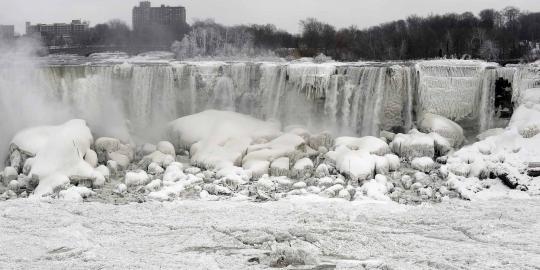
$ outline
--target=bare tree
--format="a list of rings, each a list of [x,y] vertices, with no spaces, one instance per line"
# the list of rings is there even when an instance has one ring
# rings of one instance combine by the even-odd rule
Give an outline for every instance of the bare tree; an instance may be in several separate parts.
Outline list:
[[[484,41],[480,49],[480,53],[481,57],[485,60],[490,61],[498,60],[500,51],[496,44],[494,42],[490,40],[485,40],[487,41]]]

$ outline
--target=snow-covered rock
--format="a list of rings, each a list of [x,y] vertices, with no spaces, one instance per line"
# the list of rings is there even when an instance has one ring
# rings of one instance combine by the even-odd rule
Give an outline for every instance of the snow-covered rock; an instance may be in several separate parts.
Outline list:
[[[121,194],[127,191],[127,186],[123,183],[119,183],[121,184],[118,184],[114,190],[115,193]]]
[[[393,152],[399,156],[411,160],[416,157],[425,157],[423,156],[431,157],[435,157],[435,142],[433,138],[427,134],[420,132],[416,130],[412,130],[407,134],[397,134],[394,139],[391,143],[390,146]]]
[[[176,156],[175,151],[173,144],[167,141],[159,141],[157,145],[157,151],[159,151],[164,154],[174,156],[172,157]]]
[[[15,180],[18,178],[18,174],[16,169],[13,167],[5,167],[2,173],[2,179],[5,185],[7,185],[10,181]]]
[[[9,190],[13,191],[17,193],[19,190],[21,186],[19,182],[20,181],[15,180],[11,180],[7,186]]]
[[[150,154],[156,151],[158,151],[158,147],[157,149],[156,145],[148,143],[146,143],[142,145],[140,150],[143,156],[149,155]],[[174,150],[174,145],[173,148]]]
[[[387,154],[383,157],[385,157],[388,163],[390,171],[395,171],[399,169],[401,165],[401,162],[398,156],[393,154]]]
[[[381,175],[376,175],[375,179],[372,179],[366,182],[360,187],[360,192],[361,190],[362,194],[370,198],[377,200],[387,201],[391,199],[387,196],[387,195],[389,191],[387,183],[388,183],[387,179],[385,176]]]
[[[227,166],[232,166],[240,160],[250,144],[259,138],[272,138],[277,137],[280,133],[280,126],[278,123],[262,121],[249,116],[233,112],[227,111],[208,110],[203,112],[183,117],[169,123],[167,132],[171,142],[179,149],[190,149],[192,164],[202,167],[220,169]]]
[[[96,177],[103,176],[84,160],[84,156],[90,149],[93,139],[90,130],[86,125],[85,121],[81,120],[71,120],[61,125],[55,126],[44,126],[26,129],[16,134],[12,141],[16,145],[36,155],[32,160],[30,176],[35,175],[39,178],[39,183],[34,192],[35,195],[40,196],[52,192],[59,187],[69,184],[71,176],[80,176],[95,179]]]
[[[371,154],[381,155],[382,156],[386,154],[390,153],[390,149],[387,143],[379,138],[371,136],[367,136],[358,138],[354,137],[340,137],[336,139],[335,144],[336,149],[341,146],[345,146],[352,150],[357,150],[366,151]]]
[[[321,164],[316,168],[315,173],[317,177],[324,177],[330,175],[330,170],[327,164]]]
[[[297,178],[301,178],[305,176],[309,176],[309,172],[313,171],[314,165],[312,160],[308,158],[302,158],[295,163],[293,167],[293,173]]]
[[[162,182],[160,179],[156,179],[154,180],[153,180],[145,186],[145,189],[151,192],[159,190],[161,188]]]
[[[251,171],[253,177],[258,177],[269,173],[270,163],[273,160],[282,157],[288,156],[293,156],[293,153],[305,142],[303,138],[297,135],[289,133],[286,133],[274,139],[267,143],[251,145],[247,150],[247,154],[242,161],[242,167],[247,170]]]
[[[174,162],[167,166],[163,176],[163,181],[166,182],[176,182],[182,180],[186,178],[186,176],[183,171],[183,167],[182,163]]]
[[[390,165],[387,158],[384,156],[378,156],[374,155],[373,157],[375,161],[375,171],[377,174],[381,174],[385,175],[389,173],[390,171]]]
[[[414,169],[427,173],[431,171],[434,167],[435,163],[430,157],[418,157],[420,158],[415,158],[411,161],[411,165]]]
[[[165,170],[158,164],[153,162],[148,165],[148,173],[153,175],[157,175],[162,174]]]
[[[273,176],[286,176],[290,175],[290,159],[287,157],[281,157],[272,161],[271,165],[270,166],[270,174]]]
[[[172,163],[175,162],[175,157],[171,155],[167,154],[162,153],[164,152],[158,151],[154,151],[154,152],[148,155],[143,157],[140,163],[143,167],[147,167],[152,163],[154,163],[161,167],[166,167]]]
[[[94,168],[96,168],[98,163],[98,158],[96,152],[91,149],[89,149],[86,153],[84,157],[84,160]]]
[[[149,182],[151,178],[150,177],[145,171],[141,170],[137,171],[131,171],[126,173],[125,178],[125,183],[128,187],[131,186],[136,186],[145,185]]]
[[[103,175],[106,181],[109,181],[110,179],[111,173],[109,168],[103,165],[101,165],[97,167],[96,170]]]
[[[121,143],[119,139],[106,137],[100,137],[94,142],[94,146],[100,162],[105,162],[107,159],[109,154],[118,151],[120,148]]]
[[[334,151],[328,153],[327,156],[331,159],[335,161],[336,167],[340,172],[346,175],[352,179],[356,181],[371,179],[374,175],[376,165],[373,156],[369,152],[365,151],[359,151],[351,150],[345,146],[340,146]]]
[[[131,161],[127,156],[117,152],[113,152],[108,154],[108,159],[115,162],[115,165],[117,165],[117,169],[123,169],[121,170],[128,168],[129,165]]]
[[[84,187],[72,186],[65,190],[60,191],[58,195],[60,199],[68,201],[77,202],[82,202],[84,198],[86,198],[92,196],[96,194],[95,192],[86,187]]]
[[[460,125],[449,119],[442,116],[430,113],[426,113],[422,115],[422,119],[419,124],[418,128],[421,132],[428,133],[436,133],[447,139],[450,143],[452,147],[456,147],[461,146],[464,140],[464,135],[463,130]]]

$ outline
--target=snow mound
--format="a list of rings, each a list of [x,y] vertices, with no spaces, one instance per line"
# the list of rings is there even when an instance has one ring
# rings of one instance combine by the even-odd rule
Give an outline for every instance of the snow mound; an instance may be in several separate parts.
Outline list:
[[[145,185],[149,182],[150,182],[150,177],[145,171],[141,170],[139,170],[140,171],[127,172],[125,176],[125,183],[128,187],[132,186],[136,186]]]
[[[352,150],[361,150],[369,152],[370,154],[383,155],[390,153],[390,148],[386,142],[378,138],[371,136],[366,136],[358,138],[354,137],[340,137],[336,138],[335,144],[336,148],[341,146],[345,146]]]
[[[169,123],[167,132],[171,142],[178,148],[183,149],[190,149],[192,164],[202,167],[209,168],[222,168],[240,163],[242,157],[250,144],[258,139],[265,138],[274,138],[280,135],[280,127],[279,123],[261,121],[252,117],[238,113],[227,111],[208,110],[203,112],[183,117]]]
[[[464,140],[464,136],[463,129],[456,123],[442,116],[430,113],[427,113],[423,115],[422,119],[419,124],[419,131],[426,133],[430,133],[433,132],[438,134],[447,139],[450,143],[452,147],[457,147],[461,146]]]
[[[525,102],[516,109],[506,129],[493,132],[487,136],[483,136],[483,140],[462,148],[449,156],[447,165],[450,173],[447,184],[451,188],[456,190],[464,199],[477,199],[480,193],[484,196],[488,196],[489,192],[483,179],[493,176],[510,189],[527,190],[533,194],[539,190],[531,190],[535,185],[532,177],[528,175],[530,171],[537,172],[540,159],[540,137],[536,128],[540,114],[540,105],[529,102]]]
[[[352,150],[345,146],[340,146],[334,151],[332,151],[327,154],[327,157],[334,161],[337,169],[343,174],[356,181],[359,181],[371,179],[374,175],[376,164],[374,157],[368,152],[364,150]]]
[[[435,141],[432,136],[427,135],[429,134],[422,133],[416,130],[412,130],[407,134],[396,134],[396,135],[390,145],[391,149],[395,153],[399,156],[411,160],[417,157],[435,157]]]
[[[522,105],[521,105],[515,110],[509,123],[507,127],[518,129],[519,134],[525,138],[530,138],[534,136],[540,132],[540,104],[533,104],[528,102]]]
[[[427,173],[431,171],[434,167],[435,164],[431,157],[420,157],[418,158],[414,158],[411,163],[412,168]]]
[[[95,192],[86,187],[85,187],[72,186],[67,189],[59,192],[59,198],[63,200],[75,202],[82,202],[84,198],[86,198],[92,196],[96,194]]]
[[[36,155],[28,163],[32,165],[28,176],[39,178],[39,183],[34,192],[35,196],[39,196],[54,192],[60,187],[70,184],[70,177],[75,177],[91,179],[104,179],[104,176],[97,170],[96,170],[84,159],[85,155],[91,151],[90,147],[93,141],[92,135],[84,120],[75,119],[58,126],[44,126],[31,128],[21,131],[13,138],[12,143],[25,150]]]
[[[258,177],[269,173],[270,162],[279,158],[293,156],[293,153],[301,146],[305,144],[304,139],[298,135],[286,133],[267,143],[257,144],[249,146],[247,150],[247,155],[243,158],[242,165],[244,169],[252,171],[253,177]],[[284,170],[288,169],[288,163],[286,169],[283,163],[281,164]]]
[[[376,175],[375,179],[372,179],[364,183],[360,188],[360,190],[364,196],[377,200],[385,201],[389,201],[391,199],[387,195],[389,191],[388,185],[388,181],[386,177],[382,175]]]

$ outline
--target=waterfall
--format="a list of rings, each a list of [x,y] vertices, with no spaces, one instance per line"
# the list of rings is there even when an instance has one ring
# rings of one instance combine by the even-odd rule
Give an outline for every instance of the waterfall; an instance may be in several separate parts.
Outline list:
[[[314,132],[328,130],[337,134],[358,135],[378,135],[380,130],[406,131],[413,127],[415,116],[424,112],[435,113],[456,121],[468,121],[476,123],[476,129],[480,131],[493,127],[493,106],[495,82],[499,77],[513,81],[514,98],[518,98],[521,90],[540,85],[539,72],[534,68],[521,66],[502,68],[493,64],[477,61],[437,60],[406,64],[326,63],[322,64],[287,62],[179,62],[102,64],[45,66],[38,77],[43,83],[46,94],[69,106],[81,117],[89,119],[90,125],[102,131],[113,123],[123,123],[134,133],[158,132],[157,128],[171,120],[207,109],[233,110],[263,119],[277,119],[284,125],[302,124]],[[115,133],[122,133],[119,128]]]
[[[481,95],[479,106],[480,106],[479,115],[479,131],[482,132],[488,129],[492,128],[494,113],[495,91],[495,83],[497,76],[497,70],[493,69],[486,69],[484,72],[482,84]]]

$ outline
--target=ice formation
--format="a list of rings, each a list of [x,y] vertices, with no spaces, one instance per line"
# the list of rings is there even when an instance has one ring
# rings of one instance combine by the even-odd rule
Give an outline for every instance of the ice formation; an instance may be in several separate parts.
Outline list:
[[[6,167],[0,176],[12,192],[19,192],[35,180],[40,182],[35,194],[56,194],[59,188],[72,185],[109,189],[108,180],[116,183],[115,193],[125,195],[140,192],[149,199],[162,200],[193,196],[215,201],[222,198],[272,200],[285,196],[309,194],[352,200],[365,196],[373,198],[413,201],[419,198],[434,200],[458,194],[470,199],[481,189],[484,178],[497,177],[509,187],[525,189],[530,186],[527,165],[536,162],[539,101],[538,86],[538,67],[533,65],[499,67],[495,64],[473,61],[441,60],[410,63],[266,62],[180,62],[168,60],[166,55],[157,54],[135,58],[123,56],[112,59],[95,56],[85,65],[47,65],[39,69],[35,78],[43,86],[43,91],[85,119],[98,139],[94,141],[88,127],[78,119],[60,126],[36,128],[20,132],[14,139]],[[495,81],[501,77],[512,82],[514,102],[519,105],[505,130],[489,129],[498,125],[494,105]],[[456,151],[465,141],[465,133],[483,131],[480,142]],[[62,198],[79,199],[72,190],[62,193]],[[106,124],[95,119],[105,119]]]
[[[211,110],[177,119],[169,124],[168,135],[177,148],[184,149],[190,149],[191,159],[192,163],[203,167],[220,169],[235,165],[239,165],[245,151],[252,142],[258,139],[269,139],[275,137],[280,134],[280,128],[279,123],[267,122],[256,119],[248,116],[233,112]]]
[[[440,135],[448,140],[452,147],[457,147],[461,146],[464,140],[464,133],[462,127],[456,123],[444,117],[430,113],[425,113],[419,123],[419,130],[423,132],[428,133],[434,132]]]
[[[36,177],[40,180],[34,192],[37,196],[51,193],[59,187],[70,184],[70,177],[80,177],[89,179],[92,181],[100,180],[105,177],[84,159],[87,154],[94,156],[94,152],[90,148],[93,142],[93,138],[89,129],[84,120],[71,120],[62,125],[54,126],[45,126],[26,129],[20,132],[13,138],[12,143],[15,147],[32,155],[26,161],[31,167],[28,177],[32,178]]]
[[[475,198],[475,194],[485,189],[481,180],[490,177],[498,177],[506,186],[526,190],[535,185],[532,177],[528,175],[531,169],[535,169],[539,156],[540,136],[536,130],[537,119],[540,109],[536,100],[531,98],[530,102],[525,102],[517,108],[509,123],[508,127],[504,130],[485,135],[483,139],[456,152],[448,158],[448,164],[449,174],[448,179],[449,185],[459,191],[463,197],[470,199]],[[524,91],[528,95],[537,95],[536,89]]]
[[[491,68],[497,67],[496,65],[478,61],[446,60],[425,61],[417,64],[416,68],[419,72],[419,82],[418,90],[420,111],[427,113],[432,113],[455,120],[460,120],[470,116],[477,117],[480,113],[478,104],[482,104],[483,76]]]

